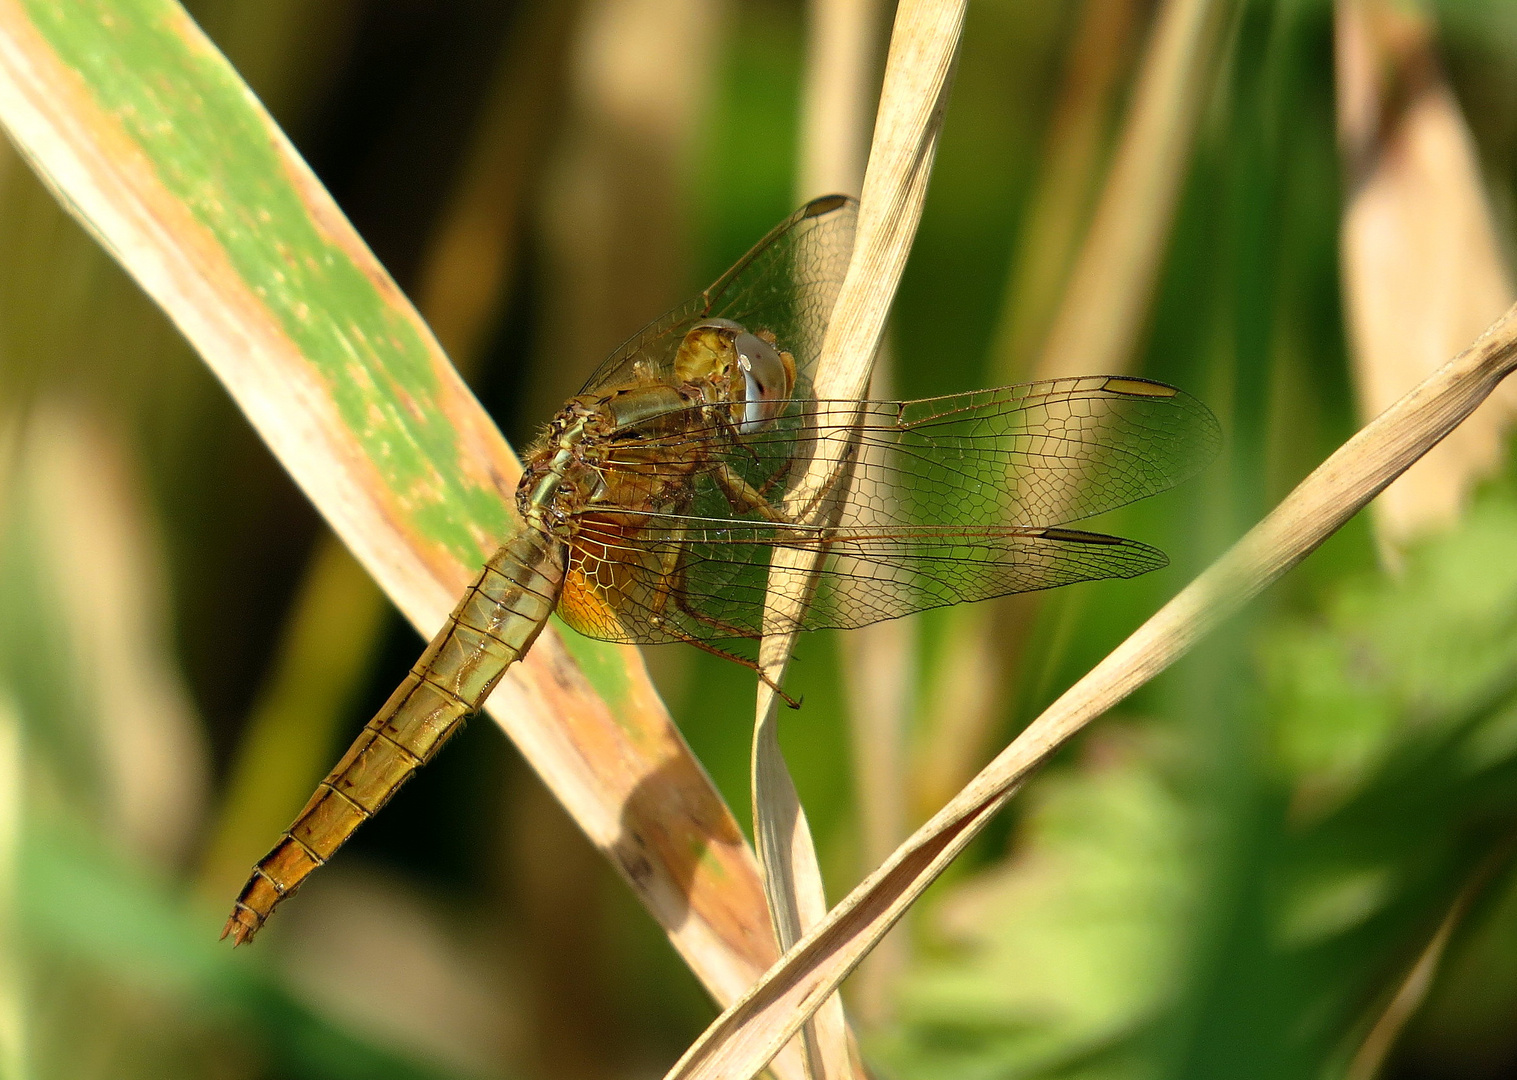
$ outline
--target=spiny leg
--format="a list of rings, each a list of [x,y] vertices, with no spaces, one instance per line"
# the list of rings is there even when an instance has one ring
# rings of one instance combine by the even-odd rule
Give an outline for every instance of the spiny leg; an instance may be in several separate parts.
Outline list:
[[[684,544],[685,530],[681,528],[671,535],[670,547],[661,555],[660,581],[652,600],[652,622],[678,640],[750,668],[767,685],[792,708],[799,708],[799,702],[784,692],[755,661],[725,651],[688,633],[664,615],[671,596],[679,611],[694,621],[711,627],[724,637],[752,639],[752,633],[701,612],[688,603],[683,587],[687,549]]]
[[[711,474],[728,501],[737,512],[753,512],[770,522],[802,528],[801,522],[808,521],[812,511],[826,499],[837,483],[849,473],[850,469],[841,469],[828,485],[816,494],[809,506],[796,516],[787,514],[770,502],[766,495],[773,482],[789,468],[788,462],[778,474],[766,481],[762,489],[757,489],[725,462],[718,462]]]
[[[800,709],[801,701],[790,696],[771,679],[757,662],[736,654],[728,652],[685,632],[671,623],[664,623],[663,628],[680,641],[753,670],[759,679],[763,682],[792,709]]]
[[[787,477],[793,464],[793,460],[785,459],[780,464],[756,490],[761,496],[767,499],[770,492],[782,481]]]
[[[756,513],[766,520],[777,524],[790,525],[794,524],[759,491],[725,462],[719,462],[711,474],[735,511],[739,513],[748,512]]]

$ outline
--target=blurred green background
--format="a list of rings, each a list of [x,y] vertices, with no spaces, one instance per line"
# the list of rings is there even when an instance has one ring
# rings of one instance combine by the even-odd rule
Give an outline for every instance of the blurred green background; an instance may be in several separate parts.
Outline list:
[[[240,879],[415,658],[422,644],[332,541],[311,508],[179,336],[6,148],[0,165],[0,1077],[659,1077],[716,1012],[654,925],[489,722],[476,722],[289,904],[250,950],[215,940]],[[1500,475],[1481,485],[1458,523],[1409,547],[1399,573],[1386,573],[1362,516],[1186,661],[1102,720],[1031,784],[846,988],[870,1068],[881,1077],[1509,1077],[1517,1072],[1517,479]],[[202,0],[186,5],[267,104],[398,282],[417,302],[514,445],[522,445],[614,343],[712,278],[794,206],[808,8],[785,0]],[[979,623],[1000,664],[966,688],[959,657],[968,615],[940,610],[908,624],[903,734],[849,721],[846,644],[827,634],[803,642],[789,688],[806,702],[782,736],[836,898],[870,869],[863,804],[881,800],[899,828],[915,826],[1025,723],[1228,545],[1358,426],[1339,281],[1344,184],[1335,132],[1334,7],[1325,0],[1219,1],[1190,149],[1132,370],[1181,385],[1212,405],[1228,435],[1223,457],[1198,481],[1099,525],[1165,547],[1174,565],[1139,581],[1078,586]],[[1029,376],[1048,310],[1031,297],[1030,268],[1065,275],[1069,256],[1030,225],[1056,189],[1083,230],[1115,145],[1156,5],[1145,0],[974,0],[924,220],[892,319],[891,378],[900,397],[948,393]],[[1395,5],[1436,30],[1437,53],[1471,128],[1502,251],[1512,249],[1517,168],[1517,6],[1507,0]],[[686,736],[745,825],[753,677],[698,651],[664,646],[648,662]],[[1106,30],[1108,91],[1094,110],[1095,154],[1072,188],[1053,181],[1062,113],[1088,59],[1091,10],[1110,3],[1128,13]],[[900,736],[895,778],[860,765],[869,741]],[[988,705],[971,731],[944,699],[976,693]]]

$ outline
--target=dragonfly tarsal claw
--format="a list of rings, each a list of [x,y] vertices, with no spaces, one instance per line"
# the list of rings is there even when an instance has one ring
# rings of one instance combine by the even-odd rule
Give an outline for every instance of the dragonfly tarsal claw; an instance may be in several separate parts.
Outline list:
[[[761,669],[756,668],[759,679],[792,710],[800,710],[804,698],[798,699],[790,696],[773,680]]]

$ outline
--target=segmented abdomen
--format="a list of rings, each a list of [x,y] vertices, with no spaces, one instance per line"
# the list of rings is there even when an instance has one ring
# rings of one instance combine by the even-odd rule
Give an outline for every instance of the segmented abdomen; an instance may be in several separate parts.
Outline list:
[[[238,898],[222,936],[233,935],[237,945],[250,939],[281,901],[325,861],[412,776],[485,701],[505,670],[529,650],[554,607],[562,584],[564,557],[561,545],[533,530],[525,529],[491,558],[401,685],[368,724],[273,849],[256,866]]]

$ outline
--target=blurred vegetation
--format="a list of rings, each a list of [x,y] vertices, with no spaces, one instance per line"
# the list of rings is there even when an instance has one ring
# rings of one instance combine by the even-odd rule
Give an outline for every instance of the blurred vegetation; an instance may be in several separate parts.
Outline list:
[[[243,951],[215,942],[231,889],[422,647],[326,536],[315,514],[177,335],[7,149],[0,159],[0,724],[0,1075],[50,1077],[635,1077],[659,1075],[715,1013],[655,927],[490,724],[475,724]],[[1493,1077],[1517,1072],[1517,513],[1517,478],[1488,483],[1457,528],[1420,545],[1396,579],[1379,570],[1368,525],[1358,519],[1195,655],[1104,720],[1035,782],[914,912],[879,1014],[861,1032],[871,1066],[883,1077]],[[717,274],[792,206],[807,11],[791,0],[496,3],[478,0],[201,0],[186,5],[271,108],[402,287],[416,297],[509,437],[519,445],[620,337]],[[1229,435],[1224,458],[1200,481],[1100,524],[1165,547],[1175,565],[1139,581],[1079,586],[1042,602],[993,711],[998,746],[1162,603],[1356,428],[1339,282],[1340,166],[1334,140],[1333,6],[1325,0],[1231,0],[1136,371],[1184,386],[1213,405]],[[923,225],[893,317],[894,380],[901,397],[947,393],[997,382],[1007,315],[1082,3],[975,0]],[[1517,9],[1507,0],[1430,3],[1448,73],[1474,135],[1506,250],[1517,233]],[[837,641],[805,641],[790,687],[806,707],[785,720],[785,746],[836,896],[862,875]],[[665,646],[648,657],[673,712],[738,816],[746,822],[752,675],[700,652]],[[436,262],[472,191],[494,192],[495,242],[464,266],[482,296],[461,316]],[[620,100],[626,49],[661,48],[672,83]],[[928,689],[956,616],[935,611],[915,624]],[[1094,168],[1108,161],[1135,65],[1124,58]],[[1128,58],[1137,54],[1155,5],[1137,1]],[[933,742],[925,689],[911,755]],[[663,19],[679,33],[620,39]],[[1381,1022],[1409,1000],[1404,1030]]]

